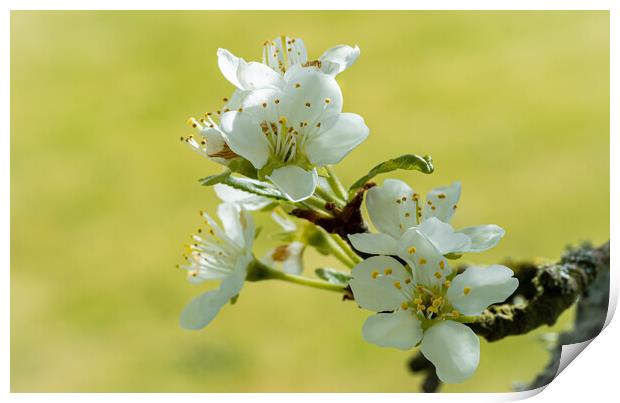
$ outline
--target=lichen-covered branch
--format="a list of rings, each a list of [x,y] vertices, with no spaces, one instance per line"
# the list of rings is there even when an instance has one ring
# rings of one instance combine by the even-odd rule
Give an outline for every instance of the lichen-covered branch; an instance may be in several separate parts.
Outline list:
[[[514,293],[524,298],[521,302],[514,304],[509,303],[491,306],[480,316],[479,320],[469,325],[476,333],[490,341],[495,341],[511,335],[517,335],[524,334],[542,325],[553,325],[561,314],[574,303],[577,299],[592,283],[600,271],[609,269],[609,242],[597,248],[587,244],[577,248],[569,248],[558,263],[539,266],[526,263],[511,265],[520,281],[520,287]]]

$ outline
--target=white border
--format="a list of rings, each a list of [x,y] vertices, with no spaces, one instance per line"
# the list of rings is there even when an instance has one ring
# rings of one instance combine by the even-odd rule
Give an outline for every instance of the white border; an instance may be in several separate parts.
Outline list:
[[[44,10],[55,9],[112,10],[152,9],[171,10],[224,9],[256,9],[257,4],[267,10],[290,9],[318,10],[351,9],[371,10],[376,3],[368,3],[364,6],[358,1],[333,1],[317,0],[307,3],[287,1],[264,1],[258,2],[230,0],[226,2],[209,3],[193,0],[162,1],[94,0],[86,2],[77,0],[56,1],[53,5],[48,1],[11,1],[4,2],[1,24],[0,58],[4,132],[2,138],[2,156],[0,160],[0,179],[2,207],[0,218],[3,230],[0,251],[4,262],[1,285],[2,291],[0,296],[2,315],[0,356],[2,361],[0,368],[2,396],[11,401],[25,401],[44,400],[64,402],[83,400],[107,402],[111,398],[122,401],[194,401],[209,401],[235,402],[239,400],[248,400],[290,403],[291,399],[301,402],[314,402],[318,399],[332,399],[340,401],[374,402],[380,399],[390,399],[390,402],[433,401],[457,400],[465,402],[511,401],[529,397],[538,392],[504,393],[412,395],[408,394],[211,394],[117,394],[111,396],[103,394],[10,394],[10,190],[10,10]],[[587,347],[588,353],[583,354],[551,383],[545,392],[532,397],[533,401],[555,400],[565,402],[590,400],[608,401],[610,396],[616,396],[616,360],[619,354],[620,325],[610,321],[616,308],[618,296],[618,274],[612,269],[612,284],[610,306],[607,318],[608,327]],[[618,161],[613,157],[618,154],[619,141],[618,112],[620,107],[618,100],[619,90],[617,76],[618,69],[619,7],[614,0],[566,1],[534,0],[506,1],[425,1],[415,0],[407,1],[381,0],[380,5],[387,10],[409,9],[420,10],[611,10],[610,100],[611,122],[610,166],[611,170],[611,206],[620,206],[619,188],[617,183]],[[611,238],[618,239],[618,210],[611,208]],[[612,257],[619,249],[612,243]],[[611,267],[616,267],[614,258]]]

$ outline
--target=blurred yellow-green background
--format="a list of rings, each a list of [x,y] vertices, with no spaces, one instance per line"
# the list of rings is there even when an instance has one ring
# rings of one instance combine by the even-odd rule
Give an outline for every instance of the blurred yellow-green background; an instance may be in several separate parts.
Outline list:
[[[565,245],[588,239],[598,244],[609,238],[609,14],[605,12],[50,12],[15,11],[11,14],[11,386],[13,391],[374,391],[418,391],[420,378],[407,373],[404,365],[411,354],[365,344],[360,328],[367,313],[329,293],[275,282],[248,283],[235,307],[227,306],[203,332],[181,330],[177,316],[186,302],[206,288],[186,283],[184,273],[175,269],[188,236],[199,224],[198,210],[217,204],[212,190],[199,186],[196,179],[221,169],[179,143],[179,136],[187,134],[186,117],[216,109],[233,88],[218,72],[215,50],[222,46],[249,60],[260,58],[262,42],[283,33],[304,39],[313,58],[337,43],[358,44],[363,54],[354,66],[338,77],[345,95],[345,110],[362,114],[371,130],[371,136],[336,169],[349,184],[377,162],[409,151],[434,156],[436,174],[397,173],[421,192],[460,178],[464,189],[455,226],[498,223],[508,231],[500,246],[470,260],[491,263],[505,258],[558,257]],[[530,381],[545,365],[548,356],[538,337],[549,328],[483,346],[480,368],[474,377],[463,384],[446,386],[443,391],[508,391],[514,381]],[[570,326],[569,311],[552,331]],[[323,261],[311,253],[306,260],[310,269]],[[258,245],[259,255],[272,244],[264,236]]]

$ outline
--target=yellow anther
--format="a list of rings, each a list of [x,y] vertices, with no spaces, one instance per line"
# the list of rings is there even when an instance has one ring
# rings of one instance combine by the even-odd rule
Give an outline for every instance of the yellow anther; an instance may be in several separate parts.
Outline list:
[[[437,307],[441,305],[443,301],[441,297],[437,298],[432,301],[432,306],[433,306]]]
[[[422,311],[424,311],[426,309],[425,305],[422,304],[418,304],[417,306],[417,310]]]
[[[451,281],[449,280],[445,280],[444,282],[444,286],[447,288],[449,288],[451,285]]]
[[[414,299],[413,302],[414,304],[419,305],[423,303],[423,300],[422,299],[418,297],[419,298]]]
[[[295,86],[295,88],[300,88],[301,86],[301,84],[300,83],[296,83]]]
[[[443,270],[445,267],[445,263],[442,259],[439,264],[439,267]]]
[[[329,98],[325,98],[324,102],[327,104],[331,103],[331,99]]]
[[[385,268],[384,270],[384,274],[387,275],[393,274],[391,273],[393,272],[391,268]]]
[[[416,248],[412,246],[413,247],[408,248],[408,253],[411,254],[415,254],[416,252]]]
[[[280,124],[285,125],[287,124],[287,119],[284,117],[280,117],[278,121]]]
[[[436,196],[440,199],[445,199],[446,197],[446,195],[442,193],[440,194],[439,194]]]
[[[420,258],[422,259],[419,259],[419,264],[421,265],[425,265],[427,262],[428,261],[424,258]]]
[[[402,287],[400,282],[399,281],[395,281],[397,282],[394,282],[394,286],[398,289],[401,289]]]
[[[195,128],[198,126],[197,121],[192,117],[187,120],[187,123],[190,127]]]
[[[432,306],[430,307],[428,307],[427,310],[428,312],[433,313],[437,313],[437,311],[438,311],[436,307]]]
[[[408,212],[406,214],[405,212],[405,217],[408,217],[406,218],[410,217],[411,214]]]
[[[408,197],[404,196],[400,199],[404,202],[408,199],[406,198]]]
[[[305,105],[306,107],[310,107],[311,105],[311,103],[310,102],[306,102]]]
[[[262,105],[263,108],[266,108],[267,107],[267,103],[265,102],[263,102]]]
[[[434,276],[438,279],[440,279],[442,276],[442,274],[438,271],[434,273]]]
[[[403,310],[407,310],[409,306],[407,302],[403,302],[401,305],[401,307]]]
[[[457,205],[455,204],[453,207],[453,209],[457,209]]]
[[[458,318],[460,317],[460,313],[456,310],[453,310],[451,313],[453,318]]]
[[[432,205],[432,201],[428,200],[427,203],[429,206]]]
[[[379,274],[379,272],[375,271],[374,270],[371,274],[371,277],[374,279],[376,279]]]
[[[436,207],[435,206],[431,206],[432,211],[433,210],[436,210]]]
[[[408,279],[405,279],[405,283],[408,284],[410,284],[412,280],[410,278],[406,278]]]
[[[469,287],[464,287],[463,292],[464,295],[468,295],[471,291],[471,288]]]
[[[275,104],[279,104],[280,102],[280,100],[279,99],[275,99],[274,102]]]
[[[224,102],[228,102],[228,98],[225,97],[221,100]]]

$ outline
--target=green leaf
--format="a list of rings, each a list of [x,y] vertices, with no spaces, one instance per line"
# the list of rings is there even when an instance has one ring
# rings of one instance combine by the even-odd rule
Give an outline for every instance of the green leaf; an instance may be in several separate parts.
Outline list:
[[[353,191],[360,188],[371,179],[380,174],[390,172],[398,169],[415,170],[428,174],[432,173],[434,170],[431,157],[427,155],[422,157],[414,154],[406,154],[379,164],[370,170],[368,174],[358,180],[350,187],[349,191]]]
[[[268,183],[253,179],[235,177],[229,175],[220,182],[223,183],[236,189],[255,194],[261,196],[276,200],[288,200],[281,192],[272,185]]]
[[[237,301],[239,297],[239,294],[236,295],[229,299],[231,300],[229,301],[231,305],[234,305]]]
[[[199,179],[199,182],[204,186],[211,186],[222,182],[231,175],[232,172],[228,169],[225,169],[222,173],[214,175],[209,176]]]
[[[346,285],[352,277],[348,274],[331,268],[318,268],[314,270],[318,277],[329,282],[329,283],[341,285]]]

